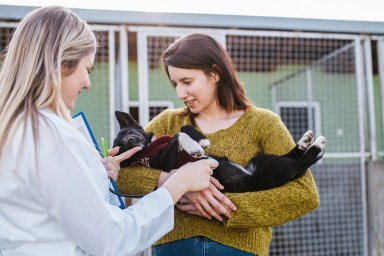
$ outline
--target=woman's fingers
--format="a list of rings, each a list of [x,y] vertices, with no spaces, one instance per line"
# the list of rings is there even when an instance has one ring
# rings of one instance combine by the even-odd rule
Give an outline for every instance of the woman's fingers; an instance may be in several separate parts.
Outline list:
[[[211,177],[210,181],[214,186],[220,190],[224,189],[224,187],[216,178],[212,177]]]
[[[176,207],[180,210],[184,212],[187,212],[188,214],[192,214],[196,215],[210,219],[211,219],[211,216],[200,206],[198,210],[195,206],[195,205],[188,203],[185,204],[183,203],[178,202],[176,205]]]
[[[213,208],[209,201],[211,200],[207,201],[203,201],[199,204],[198,205],[198,209],[200,212],[200,208],[199,210],[200,206],[202,211],[203,210],[209,214],[209,220],[212,217],[218,220],[219,221],[223,221],[223,219],[221,215]]]
[[[134,148],[133,148],[117,156],[115,156],[115,158],[119,165],[122,161],[123,161],[130,158],[133,155],[137,152],[143,148],[139,147],[136,147]]]
[[[219,164],[218,161],[212,158],[210,158],[206,159],[206,160],[211,168],[212,169],[213,169],[217,168]]]
[[[237,208],[222,192],[218,190],[216,186],[212,185],[212,182],[210,188],[211,189],[212,195],[212,196],[216,199],[211,201],[212,206],[219,210],[220,212],[228,217],[230,217],[232,213],[233,212],[237,210]]]
[[[117,146],[117,147],[112,148],[107,151],[108,152],[108,156],[115,156],[119,151],[120,147]]]
[[[109,177],[115,181],[117,180],[119,171],[120,169],[120,163],[125,160],[129,158],[134,154],[141,149],[140,147],[136,147],[125,152],[117,156],[115,156],[118,152],[119,151],[119,147],[115,147],[113,148],[108,150],[108,157],[102,158],[101,160],[107,172]]]
[[[119,169],[120,171],[120,167],[119,164],[115,161],[114,157],[110,156],[106,157],[101,160],[108,174],[108,178],[109,177],[115,181],[117,180]]]

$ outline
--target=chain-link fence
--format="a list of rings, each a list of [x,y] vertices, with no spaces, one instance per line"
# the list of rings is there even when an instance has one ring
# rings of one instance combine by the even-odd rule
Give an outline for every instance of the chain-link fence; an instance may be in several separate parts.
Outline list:
[[[328,142],[324,158],[317,164],[311,168],[319,190],[321,203],[318,209],[296,220],[275,228],[269,255],[367,255],[367,228],[365,182],[365,164],[367,157],[382,156],[382,107],[379,86],[383,79],[379,80],[380,71],[377,67],[376,52],[383,48],[383,38],[371,40],[357,35],[293,32],[200,29],[180,28],[142,27],[119,28],[112,26],[94,27],[100,39],[100,45],[91,76],[92,90],[79,96],[74,114],[79,111],[84,111],[97,138],[104,136],[114,137],[115,129],[113,113],[117,105],[116,99],[128,100],[128,108],[140,122],[144,124],[163,109],[183,106],[178,100],[159,63],[159,58],[163,49],[177,37],[187,33],[196,32],[208,33],[220,41],[226,48],[233,59],[241,79],[245,84],[247,96],[258,106],[273,110],[280,115],[296,140],[308,129],[312,129],[316,135],[324,134]],[[0,50],[4,49],[16,24],[12,23],[0,23]],[[119,87],[123,76],[128,77],[129,87],[123,90]],[[367,66],[369,62],[374,64],[371,73],[367,72]],[[115,40],[117,33],[121,38],[128,37],[127,41]],[[372,112],[371,105],[370,98],[375,104]],[[369,89],[372,84],[374,93],[370,93]],[[368,55],[365,49],[372,49]],[[374,47],[367,48],[368,43]],[[126,52],[126,56],[119,53]],[[369,78],[373,78],[371,85]]]
[[[324,134],[328,141],[325,158],[311,169],[319,190],[321,203],[318,209],[296,220],[275,228],[269,255],[365,255],[367,247],[366,218],[365,213],[364,160],[369,144],[367,129],[360,123],[368,124],[368,118],[360,101],[363,91],[358,82],[365,79],[359,71],[365,63],[360,58],[362,41],[358,36],[309,33],[287,33],[263,31],[224,31],[220,30],[217,37],[226,48],[233,59],[240,76],[246,87],[246,94],[256,105],[274,110],[280,115],[295,139],[297,141],[306,130],[311,129],[317,135]],[[159,65],[159,57],[162,49],[176,37],[174,31],[155,29],[153,35],[149,29],[145,30],[137,29],[138,34],[142,33],[146,35],[146,47],[139,45],[137,51],[147,51],[147,59],[137,59],[145,68],[140,71],[148,75],[148,84],[139,84],[139,86],[148,86],[148,101],[160,98],[174,100],[170,86]],[[185,29],[180,35],[197,31]],[[179,105],[176,99],[174,105]]]

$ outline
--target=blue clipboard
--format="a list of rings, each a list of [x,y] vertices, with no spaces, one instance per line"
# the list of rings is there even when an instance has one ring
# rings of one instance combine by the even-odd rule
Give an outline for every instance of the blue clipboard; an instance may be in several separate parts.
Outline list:
[[[78,129],[85,137],[96,149],[100,154],[102,156],[103,156],[100,148],[96,140],[89,124],[83,112],[79,112],[73,116],[73,121],[76,126]],[[116,205],[122,209],[125,209],[126,207],[123,200],[121,196],[115,194],[110,191],[109,194],[109,199],[110,203]],[[117,187],[115,183],[112,179],[109,179],[110,183],[110,187],[114,192],[119,193]]]

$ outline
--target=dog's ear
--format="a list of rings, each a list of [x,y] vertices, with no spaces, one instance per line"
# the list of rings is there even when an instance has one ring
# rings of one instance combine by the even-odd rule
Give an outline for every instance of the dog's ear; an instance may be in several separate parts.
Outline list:
[[[152,139],[154,135],[154,133],[150,132],[146,132],[145,135],[146,145],[147,145],[152,142]]]
[[[120,129],[137,124],[137,121],[128,113],[123,112],[119,111],[115,111],[115,115],[118,122],[120,126]]]

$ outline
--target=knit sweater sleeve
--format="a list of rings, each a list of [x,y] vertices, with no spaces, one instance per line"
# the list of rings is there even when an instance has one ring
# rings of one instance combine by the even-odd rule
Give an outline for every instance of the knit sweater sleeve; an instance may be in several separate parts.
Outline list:
[[[269,227],[276,226],[295,219],[317,208],[319,201],[318,192],[310,170],[307,171],[305,175],[282,186],[277,188],[258,192],[236,193],[227,193],[226,196],[237,206],[238,210],[233,214],[232,218],[224,223],[226,227]],[[261,137],[260,146],[263,153],[281,155],[286,153],[295,145],[289,132],[278,116],[274,114],[269,114],[261,120],[257,122],[263,122],[259,129],[255,133],[264,133]]]

